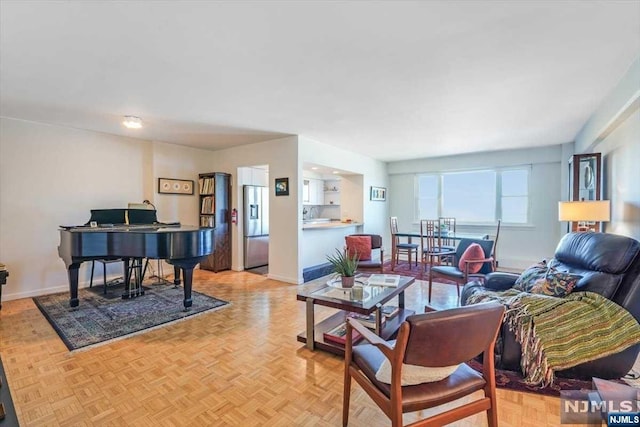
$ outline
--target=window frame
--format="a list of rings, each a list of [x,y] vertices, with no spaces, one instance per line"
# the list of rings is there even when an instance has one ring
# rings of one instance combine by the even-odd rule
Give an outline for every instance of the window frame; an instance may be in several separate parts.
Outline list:
[[[502,173],[506,171],[523,170],[527,173],[527,196],[526,222],[500,222],[504,225],[513,226],[531,226],[531,186],[532,164],[512,166],[488,168],[479,168],[433,172],[415,173],[414,178],[414,222],[418,223],[422,219],[420,216],[420,177],[425,176],[435,176],[437,184],[437,207],[438,217],[442,217],[443,205],[443,181],[445,175],[468,172],[494,172],[496,176],[495,216],[492,222],[481,221],[477,222],[462,220],[458,221],[459,225],[481,226],[493,224],[502,218],[502,201],[503,197],[502,190]]]

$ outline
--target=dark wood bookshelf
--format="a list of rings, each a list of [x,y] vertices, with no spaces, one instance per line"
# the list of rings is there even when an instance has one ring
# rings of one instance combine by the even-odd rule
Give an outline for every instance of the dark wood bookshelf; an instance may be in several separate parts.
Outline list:
[[[216,272],[231,269],[231,249],[230,208],[231,174],[216,172],[199,174],[198,189],[199,193],[199,226],[207,228],[214,228],[214,252],[200,263],[200,268]]]

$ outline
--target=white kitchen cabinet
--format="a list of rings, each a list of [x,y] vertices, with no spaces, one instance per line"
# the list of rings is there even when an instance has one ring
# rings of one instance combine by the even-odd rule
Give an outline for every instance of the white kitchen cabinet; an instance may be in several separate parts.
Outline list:
[[[310,200],[310,180],[308,179],[304,179],[303,182],[303,204],[309,204]]]
[[[324,205],[324,181],[319,179],[309,178],[305,178],[303,181],[303,204],[308,205]]]
[[[314,179],[312,185],[315,186],[315,196],[314,203],[312,204],[318,205],[322,205],[325,203],[324,200],[324,180]]]

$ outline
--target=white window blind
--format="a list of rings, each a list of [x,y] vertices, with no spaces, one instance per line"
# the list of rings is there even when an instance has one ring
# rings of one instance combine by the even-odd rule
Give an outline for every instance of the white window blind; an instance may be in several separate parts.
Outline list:
[[[438,197],[439,175],[418,175],[417,196],[417,210],[418,218],[437,218],[439,209],[438,204],[439,204]]]
[[[529,173],[528,169],[518,169],[516,170],[506,170],[501,172],[501,201],[502,221],[509,223],[526,223],[528,219],[528,191],[529,185],[528,181]]]
[[[473,171],[469,172],[443,174],[442,195],[442,216],[449,217],[455,217],[457,221],[466,222],[493,222],[496,216],[496,171]]]
[[[492,223],[500,219],[506,223],[524,224],[528,222],[529,208],[529,185],[530,165],[515,168],[503,169],[492,169],[416,175],[416,220],[443,217],[455,217],[459,223]]]

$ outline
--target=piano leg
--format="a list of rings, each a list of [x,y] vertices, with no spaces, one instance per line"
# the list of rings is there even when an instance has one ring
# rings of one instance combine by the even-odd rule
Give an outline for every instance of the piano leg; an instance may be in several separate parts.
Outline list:
[[[192,305],[192,287],[193,271],[195,267],[202,259],[207,258],[204,255],[203,257],[167,260],[166,261],[174,266],[175,277],[179,279],[180,275],[178,271],[182,270],[183,279],[184,297],[183,303],[186,312]]]
[[[187,312],[192,305],[192,300],[191,296],[192,292],[193,267],[189,268],[182,268],[183,273],[184,289],[184,299],[183,304]]]
[[[181,282],[180,275],[180,267],[176,265],[174,265],[174,285],[176,288],[180,286]]]
[[[70,307],[75,307],[79,306],[78,291],[78,282],[80,263],[73,263],[68,266],[68,275],[70,287]]]

